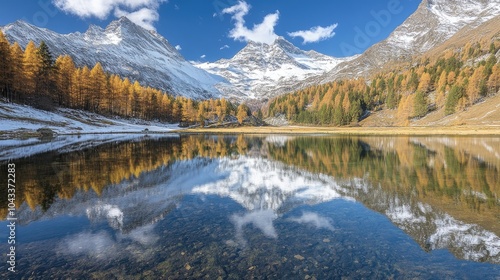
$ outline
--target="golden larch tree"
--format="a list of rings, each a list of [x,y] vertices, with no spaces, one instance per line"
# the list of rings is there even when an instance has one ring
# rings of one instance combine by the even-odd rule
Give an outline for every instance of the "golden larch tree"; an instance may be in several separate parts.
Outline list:
[[[12,68],[12,75],[13,73],[12,82],[12,90],[14,91],[14,95],[17,96],[20,92],[24,90],[24,79],[25,81],[23,70],[23,58],[24,54],[22,49],[16,41],[10,48]]]
[[[41,61],[38,54],[36,44],[31,40],[26,47],[24,53],[23,58],[23,62],[24,84],[24,91],[29,94],[34,94],[36,89],[37,77],[39,72],[41,68]]]
[[[7,40],[4,35],[0,29],[0,91],[2,95],[7,97],[7,93],[11,92],[13,83],[12,59],[11,55],[10,46],[9,42]]]
[[[57,96],[57,100],[60,106],[64,106],[66,107],[70,106],[70,97],[72,86],[74,72],[76,71],[75,65],[71,57],[67,55],[59,56],[56,60],[55,65],[58,70],[56,77],[57,92],[58,92]]]
[[[239,123],[242,124],[243,124],[244,120],[248,117],[248,107],[246,105],[242,104],[241,103],[238,107],[237,112],[237,118]]]

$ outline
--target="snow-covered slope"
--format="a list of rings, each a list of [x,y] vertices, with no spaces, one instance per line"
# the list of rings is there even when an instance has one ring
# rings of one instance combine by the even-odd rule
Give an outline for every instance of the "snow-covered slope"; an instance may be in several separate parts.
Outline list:
[[[422,53],[443,42],[448,39],[461,29],[466,26],[473,28],[478,26],[496,16],[500,15],[500,0],[424,0],[415,13],[393,32],[385,43],[393,50],[399,50],[408,51],[414,53]]]
[[[58,134],[99,134],[103,133],[107,134],[118,133],[138,133],[146,131],[151,132],[167,132],[180,129],[177,124],[167,124],[154,121],[147,121],[136,119],[131,119],[111,118],[93,113],[71,109],[60,109],[53,112],[40,110],[29,106],[12,103],[5,103],[0,100],[0,131],[1,139],[6,136],[33,132],[42,128],[48,128]]]
[[[320,79],[308,82],[313,84],[327,82],[341,78],[349,78],[361,76],[368,76],[391,61],[402,60],[407,60],[416,55],[422,54],[443,43],[465,27],[473,29],[493,18],[500,15],[500,0],[423,0],[415,12],[385,40],[372,46],[364,53],[354,60],[340,64]]]
[[[196,66],[209,72],[225,77],[236,89],[232,88],[228,88],[223,85],[219,86],[219,89],[227,94],[240,95],[248,99],[258,99],[263,100],[290,91],[297,89],[299,83],[308,78],[318,76],[332,69],[341,62],[350,60],[351,58],[338,59],[312,51],[303,51],[293,45],[282,37],[278,37],[273,44],[249,42],[246,46],[231,59],[224,59],[211,63],[205,63],[199,64]]]
[[[219,97],[220,93],[213,85],[223,82],[223,78],[212,75],[201,69],[194,67],[190,62],[186,61],[176,49],[169,44],[167,40],[154,31],[149,31],[132,23],[129,19],[123,17],[118,20],[112,22],[104,29],[93,25],[84,33],[59,34],[50,30],[39,28],[22,21],[18,21],[3,27],[2,30],[11,42],[17,41],[23,48],[31,40],[38,44],[43,39],[55,55],[70,54],[79,66],[87,65],[91,67],[99,61],[107,71],[141,82],[145,85],[161,89],[173,94],[199,99],[206,98]]]

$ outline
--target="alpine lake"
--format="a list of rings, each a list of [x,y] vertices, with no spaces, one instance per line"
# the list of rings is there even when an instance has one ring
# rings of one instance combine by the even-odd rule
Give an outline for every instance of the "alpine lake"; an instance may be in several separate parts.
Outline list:
[[[24,141],[0,148],[0,179],[0,225],[1,279],[500,279],[500,137],[400,136],[396,137],[374,136],[268,135],[177,135],[119,135],[112,138],[61,136],[51,140]],[[10,164],[15,164],[15,272],[9,271],[9,205],[7,183]]]

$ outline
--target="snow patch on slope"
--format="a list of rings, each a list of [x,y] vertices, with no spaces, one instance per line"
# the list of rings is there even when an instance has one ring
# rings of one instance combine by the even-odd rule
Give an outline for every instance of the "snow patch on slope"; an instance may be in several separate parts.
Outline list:
[[[70,109],[59,109],[53,112],[43,111],[29,106],[10,103],[4,103],[0,101],[0,132],[12,132],[20,129],[35,130],[42,128],[49,128],[58,134],[106,133],[131,133],[142,132],[146,130],[150,132],[168,132],[179,129],[178,124],[168,124],[151,121],[152,122],[135,119],[130,119],[110,118],[100,115],[83,111]]]

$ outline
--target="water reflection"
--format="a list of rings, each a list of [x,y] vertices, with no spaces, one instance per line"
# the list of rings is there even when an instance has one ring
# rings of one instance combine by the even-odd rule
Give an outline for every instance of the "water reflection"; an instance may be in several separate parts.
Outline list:
[[[287,219],[290,221],[311,226],[312,226],[317,229],[327,229],[331,231],[335,231],[331,221],[328,218],[320,216],[319,214],[312,212],[310,212],[304,211],[300,217],[294,217]]]
[[[412,246],[373,212],[363,212],[358,204],[381,214],[409,236],[427,253],[446,248],[457,258],[478,262],[500,264],[499,139],[494,138],[376,137],[303,137],[183,136],[175,138],[107,143],[75,152],[47,152],[15,161],[21,176],[18,182],[18,215],[26,241],[21,246],[25,272],[36,267],[41,276],[56,272],[62,277],[88,270],[97,270],[91,277],[103,277],[112,273],[133,274],[140,278],[157,273],[179,278],[198,278],[207,275],[229,277],[259,275],[268,268],[269,276],[302,275],[372,277],[391,276],[418,277],[429,273],[419,267],[447,264],[442,275],[483,272],[484,267],[473,263],[464,264],[442,256],[426,256],[413,249],[410,259],[398,259],[399,254]],[[39,240],[36,229],[43,226],[59,228],[59,235]],[[399,243],[384,246],[384,238],[404,240]],[[48,260],[41,257],[51,250],[58,259]],[[353,236],[362,236],[364,242],[353,245]],[[83,218],[90,223],[77,226],[71,223]],[[500,272],[500,266],[488,266],[489,273]],[[346,265],[340,270],[331,268],[331,262]],[[124,272],[118,264],[131,264]],[[408,271],[398,270],[397,266],[412,267]],[[6,210],[6,200],[1,200],[1,209]],[[72,270],[67,270],[62,263],[72,264]],[[376,223],[368,232],[364,227]],[[0,167],[3,175],[6,167],[3,163]],[[67,234],[65,228],[76,228]],[[345,256],[339,255],[337,250],[343,250]],[[388,254],[389,260],[379,255]]]
[[[250,212],[243,214],[233,214],[230,218],[235,227],[236,234],[235,234],[238,245],[242,247],[246,247],[247,243],[243,231],[245,226],[250,224],[261,231],[266,237],[271,238],[278,238],[278,235],[274,227],[273,223],[279,216],[270,209],[265,210],[258,210]]]

